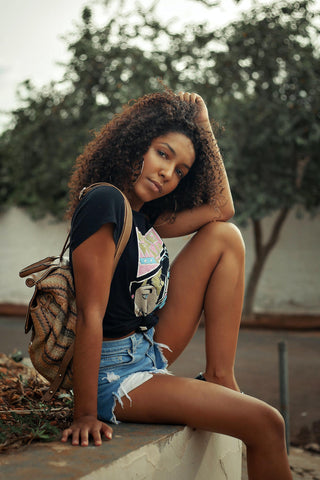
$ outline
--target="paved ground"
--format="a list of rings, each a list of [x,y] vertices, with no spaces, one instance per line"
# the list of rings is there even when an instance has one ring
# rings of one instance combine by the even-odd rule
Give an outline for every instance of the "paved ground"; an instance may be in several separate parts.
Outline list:
[[[289,372],[291,441],[307,443],[317,437],[320,444],[320,424],[313,425],[316,421],[320,422],[320,332],[300,332],[253,330],[240,330],[236,363],[236,376],[241,389],[246,393],[257,397],[279,408],[278,352],[278,342],[284,340],[287,344]],[[190,376],[195,376],[204,366],[204,352],[203,348],[204,336],[204,329],[200,328],[186,350],[174,364],[173,369],[175,374]]]
[[[241,389],[248,394],[255,396],[279,408],[278,363],[278,342],[283,340],[287,343],[289,363],[290,407],[290,421],[291,441],[296,442],[308,443],[316,441],[320,443],[320,332],[303,332],[252,330],[240,330],[236,366],[236,376]],[[185,351],[172,367],[172,371],[177,375],[194,376],[203,369],[205,356],[204,351],[204,329],[200,328]],[[16,348],[27,354],[28,337],[24,333],[22,318],[6,317],[0,317],[0,351],[9,354]],[[320,456],[307,454],[297,448],[291,448],[291,464],[294,470],[295,479],[320,480]]]
[[[290,452],[289,458],[291,470],[292,472],[293,480],[320,480],[320,455],[315,455],[308,453],[301,449],[295,447],[291,447]],[[244,450],[243,456],[242,467],[242,480],[248,480],[248,477],[246,469],[246,455]]]

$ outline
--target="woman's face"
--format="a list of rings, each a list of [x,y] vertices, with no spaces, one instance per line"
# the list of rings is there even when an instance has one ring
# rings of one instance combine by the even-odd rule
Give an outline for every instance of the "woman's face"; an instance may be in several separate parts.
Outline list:
[[[143,158],[144,162],[141,174],[133,187],[133,191],[130,200],[131,205],[134,210],[138,210],[142,207],[144,203],[166,195],[173,191],[178,185],[180,181],[190,170],[195,160],[195,151],[191,140],[185,134],[174,132],[170,132],[154,139]]]

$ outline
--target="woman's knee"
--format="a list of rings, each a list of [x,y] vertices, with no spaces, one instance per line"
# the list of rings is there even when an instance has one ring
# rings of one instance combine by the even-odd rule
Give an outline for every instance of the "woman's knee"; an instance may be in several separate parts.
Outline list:
[[[251,445],[249,440],[248,446],[254,446],[255,443],[259,443],[259,445],[272,446],[278,446],[284,444],[285,432],[285,425],[283,417],[277,409],[263,402],[261,402],[259,406],[253,414],[253,418],[254,428],[252,432],[254,435],[254,439]]]
[[[266,405],[265,417],[266,425],[270,427],[271,433],[276,436],[283,438],[285,426],[284,420],[282,416],[278,410],[271,406],[270,405]]]
[[[239,257],[243,259],[245,254],[245,246],[243,238],[241,232],[237,226],[230,222],[221,222],[217,221],[215,222],[211,222],[205,225],[199,230],[198,234],[205,236],[207,240],[211,241],[212,247],[216,248],[219,244],[222,251],[222,253],[227,250],[230,250],[237,254]]]

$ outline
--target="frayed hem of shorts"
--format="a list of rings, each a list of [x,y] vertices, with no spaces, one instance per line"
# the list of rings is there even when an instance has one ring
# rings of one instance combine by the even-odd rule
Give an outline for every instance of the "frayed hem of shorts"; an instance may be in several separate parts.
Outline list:
[[[160,369],[142,372],[136,372],[130,375],[123,380],[120,385],[117,391],[112,394],[114,400],[112,408],[112,416],[109,423],[117,424],[121,423],[116,417],[114,411],[117,400],[120,405],[123,409],[123,404],[122,397],[126,397],[130,401],[130,405],[132,404],[132,400],[129,394],[130,392],[152,378],[156,374],[162,374],[171,375],[173,374],[166,369]]]
[[[154,344],[157,348],[160,355],[161,359],[166,366],[168,365],[168,361],[163,352],[164,349],[166,349],[172,352],[172,349],[167,345],[162,343],[154,342]]]

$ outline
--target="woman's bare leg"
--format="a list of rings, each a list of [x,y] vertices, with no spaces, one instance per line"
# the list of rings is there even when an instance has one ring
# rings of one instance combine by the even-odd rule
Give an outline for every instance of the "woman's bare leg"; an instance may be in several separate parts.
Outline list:
[[[201,382],[197,380],[163,375],[157,375],[130,393],[132,404],[127,398],[123,398],[123,408],[117,403],[115,413],[119,420],[137,422],[182,424],[201,429],[234,436],[242,440],[247,446],[248,471],[250,480],[292,479],[286,453],[283,418],[275,409],[256,399],[239,393],[233,371],[243,298],[244,268],[244,245],[238,229],[229,223],[216,222],[202,227],[177,257],[172,268],[167,303],[159,313],[160,320],[156,328],[155,337],[156,341],[167,344],[173,352],[164,351],[170,364],[177,358],[192,337],[198,325],[201,312],[204,308],[206,327],[206,350],[207,362],[205,375],[209,382]]]
[[[164,352],[171,364],[181,353],[192,337],[197,327],[202,310],[204,309],[206,334],[206,368],[204,374],[207,380],[239,390],[234,377],[234,365],[243,298],[244,282],[244,244],[239,230],[232,223],[218,222],[213,222],[201,228],[180,253],[172,264],[169,286],[168,297],[165,307],[159,311],[160,321],[156,328],[155,337],[156,341],[167,344],[173,352]]]
[[[225,434],[241,439],[247,445],[247,452],[248,472],[250,480],[268,480],[272,479],[287,480],[292,479],[286,453],[284,429],[284,423],[280,414],[272,407],[258,400],[213,383],[165,375],[155,375],[152,379],[130,392],[131,401],[123,397],[123,407],[117,404],[115,410],[116,417],[121,421],[151,423],[181,424],[204,430]]]

